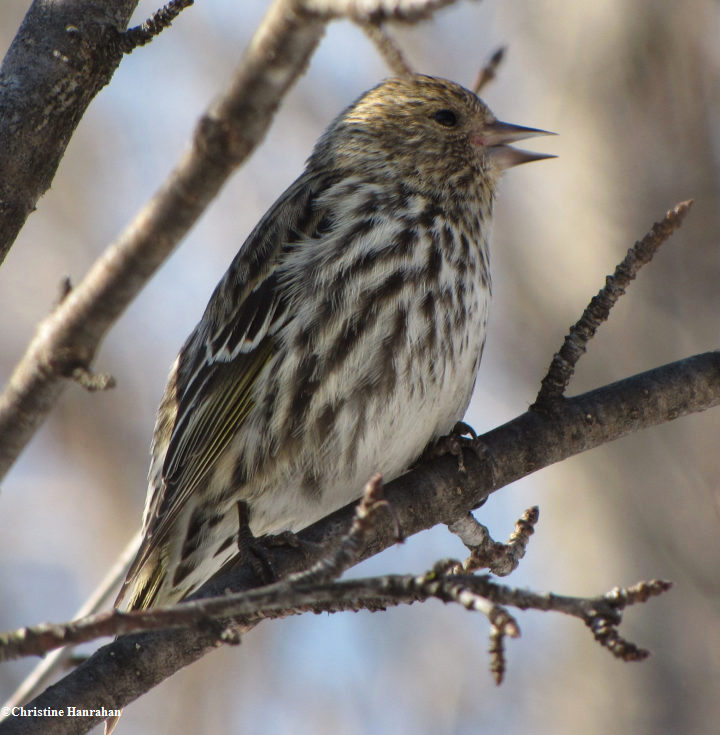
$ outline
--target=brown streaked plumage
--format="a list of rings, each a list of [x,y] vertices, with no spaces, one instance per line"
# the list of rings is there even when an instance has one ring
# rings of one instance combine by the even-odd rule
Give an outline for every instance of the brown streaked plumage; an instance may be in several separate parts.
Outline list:
[[[174,364],[158,414],[153,442],[143,541],[117,602],[122,608],[141,608],[177,601],[195,590],[237,554],[237,501],[247,502],[251,531],[256,535],[298,530],[360,496],[365,481],[378,470],[389,481],[404,471],[426,448],[461,419],[469,402],[482,352],[490,291],[488,240],[496,181],[505,168],[547,156],[517,150],[505,144],[544,132],[500,123],[476,95],[451,82],[424,76],[388,80],[363,95],[331,124],[318,142],[304,172],[267,212],[240,249]]]

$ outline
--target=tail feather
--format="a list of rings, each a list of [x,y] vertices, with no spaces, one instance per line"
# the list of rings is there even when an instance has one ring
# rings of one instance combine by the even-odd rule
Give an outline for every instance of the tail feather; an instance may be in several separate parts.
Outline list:
[[[105,724],[104,735],[111,735],[118,723],[120,719],[122,712],[119,715],[110,717],[106,719]]]
[[[154,604],[164,576],[164,568],[159,559],[152,557],[147,558],[141,565],[136,564],[142,553],[142,546],[129,570],[113,606],[124,611],[147,609]],[[119,722],[122,712],[118,715],[109,717],[105,720],[104,735],[111,735]]]
[[[165,565],[157,552],[144,560],[140,566],[133,565],[128,574],[115,601],[114,607],[126,611],[147,609],[158,604],[158,594],[165,576]]]

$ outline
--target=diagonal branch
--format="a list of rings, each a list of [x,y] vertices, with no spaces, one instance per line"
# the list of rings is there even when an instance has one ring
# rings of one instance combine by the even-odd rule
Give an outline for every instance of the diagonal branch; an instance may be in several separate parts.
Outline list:
[[[720,404],[720,352],[710,352],[673,363],[552,405],[546,412],[530,411],[481,437],[486,455],[492,458],[492,470],[474,451],[464,450],[465,474],[459,471],[456,457],[442,456],[422,465],[387,485],[384,492],[404,533],[409,536],[439,523],[452,523],[495,490],[551,464],[636,431]],[[97,651],[93,656],[26,706],[62,708],[69,702],[88,709],[121,708],[178,670],[219,646],[218,627],[200,630],[179,629],[125,636]],[[355,510],[350,505],[300,533],[300,539],[331,548],[347,535]],[[378,512],[360,558],[367,558],[395,543],[397,528],[396,520]],[[301,569],[322,553],[281,548],[267,550],[272,566],[281,577]],[[203,597],[244,590],[258,585],[250,568],[239,567],[203,588]],[[43,733],[47,724],[40,718],[16,718],[0,723],[1,735]],[[97,716],[58,719],[54,724],[56,734],[85,732],[103,718]],[[603,636],[602,624],[594,634]],[[608,648],[615,644],[608,638]]]
[[[358,22],[359,26],[373,43],[388,67],[393,74],[399,77],[412,76],[413,70],[411,66],[404,56],[402,51],[398,45],[381,24],[368,22]]]
[[[296,9],[296,3],[277,0],[268,11],[227,91],[200,119],[190,149],[164,184],[112,246],[98,260],[83,280],[40,325],[34,338],[0,398],[0,479],[6,472],[54,404],[67,378],[78,367],[89,368],[99,343],[115,321],[206,208],[233,170],[245,159],[262,138],[285,92],[303,71],[323,32],[325,23]]]

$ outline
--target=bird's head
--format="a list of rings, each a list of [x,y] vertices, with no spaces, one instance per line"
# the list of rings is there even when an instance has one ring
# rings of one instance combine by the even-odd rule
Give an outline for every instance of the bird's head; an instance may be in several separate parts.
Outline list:
[[[500,122],[477,95],[457,84],[443,79],[422,75],[405,78],[393,78],[385,81],[367,92],[339,115],[319,142],[311,159],[312,163],[367,170],[374,175],[410,178],[433,188],[462,184],[463,178],[481,176],[492,185],[506,168],[555,156],[516,149],[508,144],[530,137],[553,134],[542,130]]]

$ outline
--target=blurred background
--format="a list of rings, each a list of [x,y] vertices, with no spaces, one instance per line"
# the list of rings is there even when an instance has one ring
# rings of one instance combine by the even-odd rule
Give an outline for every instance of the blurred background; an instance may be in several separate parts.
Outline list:
[[[537,613],[517,613],[523,638],[507,643],[507,680],[497,689],[488,671],[487,622],[482,616],[437,603],[376,613],[310,616],[262,624],[238,648],[219,649],[127,708],[118,733],[348,733],[535,733],[711,733],[720,730],[720,455],[717,444],[720,408],[637,434],[542,471],[495,494],[478,515],[497,537],[505,538],[526,506],[539,503],[542,517],[526,558],[509,582],[541,591],[587,596],[656,576],[676,582],[673,592],[628,612],[621,633],[654,653],[646,663],[622,664],[596,645],[579,621]],[[493,246],[494,301],[484,361],[467,421],[481,433],[526,411],[561,339],[631,244],[676,202],[693,197],[695,206],[687,222],[641,274],[592,343],[570,388],[574,394],[718,346],[720,328],[720,7],[715,0],[562,2],[460,2],[420,26],[391,29],[416,70],[472,85],[480,66],[499,45],[509,45],[507,59],[484,98],[501,119],[560,133],[534,145],[560,158],[508,172],[497,199]],[[73,384],[3,483],[0,510],[0,629],[68,618],[92,591],[140,523],[152,426],[169,366],[238,247],[262,213],[299,173],[319,133],[344,106],[388,73],[371,44],[352,23],[332,23],[307,73],[287,97],[265,141],[107,337],[95,366],[116,376],[117,389],[92,396]],[[5,383],[36,327],[54,304],[63,275],[77,282],[163,180],[183,152],[198,115],[223,87],[268,6],[259,0],[205,0],[189,9],[153,43],[128,56],[82,120],[57,175],[0,271],[0,382]],[[436,528],[359,566],[352,574],[422,572],[440,557],[464,555],[461,545],[443,528]],[[4,0],[0,6],[0,51],[5,52],[29,2]],[[0,702],[8,697],[35,662],[27,660],[0,667]],[[143,1],[133,20],[140,24],[157,6]]]

